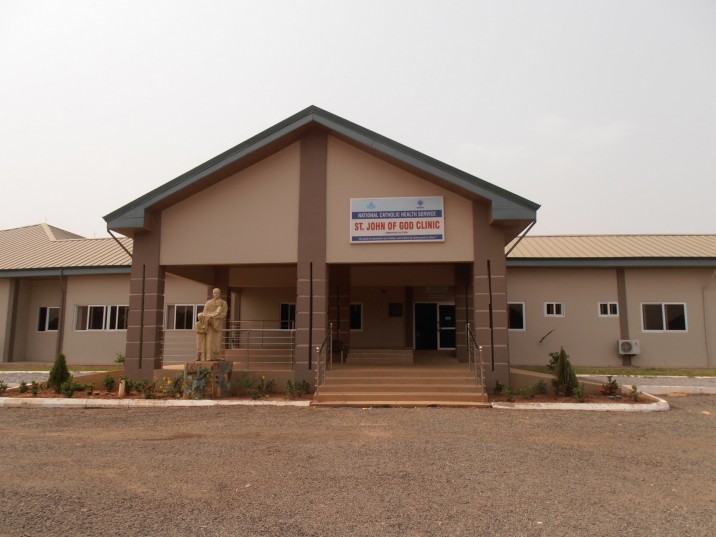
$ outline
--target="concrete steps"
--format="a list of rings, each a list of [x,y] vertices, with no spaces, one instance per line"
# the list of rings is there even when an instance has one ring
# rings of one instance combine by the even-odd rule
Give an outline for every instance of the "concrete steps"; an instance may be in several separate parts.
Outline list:
[[[318,406],[454,406],[486,406],[487,399],[482,388],[475,383],[474,375],[466,364],[454,364],[369,367],[345,365],[326,372],[325,383],[319,388],[312,404]]]
[[[352,349],[348,355],[347,362],[354,365],[409,365],[413,363],[413,349]]]

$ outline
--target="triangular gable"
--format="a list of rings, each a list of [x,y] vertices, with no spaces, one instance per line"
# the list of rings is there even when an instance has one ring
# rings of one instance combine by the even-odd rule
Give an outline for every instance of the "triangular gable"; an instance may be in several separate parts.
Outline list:
[[[127,234],[146,227],[145,214],[148,209],[165,207],[202,189],[238,170],[299,139],[308,128],[317,126],[342,139],[369,152],[412,171],[435,179],[449,188],[490,202],[493,221],[506,223],[535,221],[539,205],[490,183],[430,157],[392,140],[317,107],[311,106],[238,145],[157,188],[104,217],[108,228]]]

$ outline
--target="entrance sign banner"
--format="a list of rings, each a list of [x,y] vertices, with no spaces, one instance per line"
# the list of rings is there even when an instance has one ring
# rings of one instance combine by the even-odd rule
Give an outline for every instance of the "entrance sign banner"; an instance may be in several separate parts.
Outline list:
[[[442,195],[433,197],[385,198],[363,198],[351,199],[350,243],[385,242],[444,242],[444,203]]]

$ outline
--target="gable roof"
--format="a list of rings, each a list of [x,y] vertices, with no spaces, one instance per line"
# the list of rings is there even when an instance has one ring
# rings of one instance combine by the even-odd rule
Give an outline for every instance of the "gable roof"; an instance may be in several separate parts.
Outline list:
[[[40,224],[13,229],[0,230],[0,276],[20,276],[31,275],[38,276],[59,274],[61,269],[63,274],[121,272],[128,272],[131,265],[131,257],[111,238],[98,238],[88,239],[67,231],[45,224]],[[132,241],[127,238],[119,238],[124,247],[131,251]]]
[[[520,241],[509,254],[507,260],[508,266],[625,266],[703,266],[716,267],[716,235],[576,235],[572,236],[527,236]],[[515,241],[505,249],[509,251]]]
[[[446,185],[477,197],[490,201],[493,220],[508,222],[530,222],[535,220],[538,204],[421,153],[381,135],[314,106],[309,107],[221,154],[140,197],[104,217],[108,228],[126,234],[145,227],[145,213],[149,208],[167,206],[226,176],[242,164],[250,165],[278,149],[296,141],[310,128],[321,128],[338,137],[371,153],[405,168],[434,178]]]

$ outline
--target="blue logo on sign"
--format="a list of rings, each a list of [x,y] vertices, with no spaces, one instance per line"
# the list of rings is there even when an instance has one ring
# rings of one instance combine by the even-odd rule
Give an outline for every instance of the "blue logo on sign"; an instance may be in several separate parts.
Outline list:
[[[377,208],[376,207],[375,203],[373,203],[372,201],[368,203],[367,208],[372,210],[373,209]]]
[[[417,205],[418,205],[419,208],[423,208],[424,204],[424,201],[423,200],[419,200]]]

